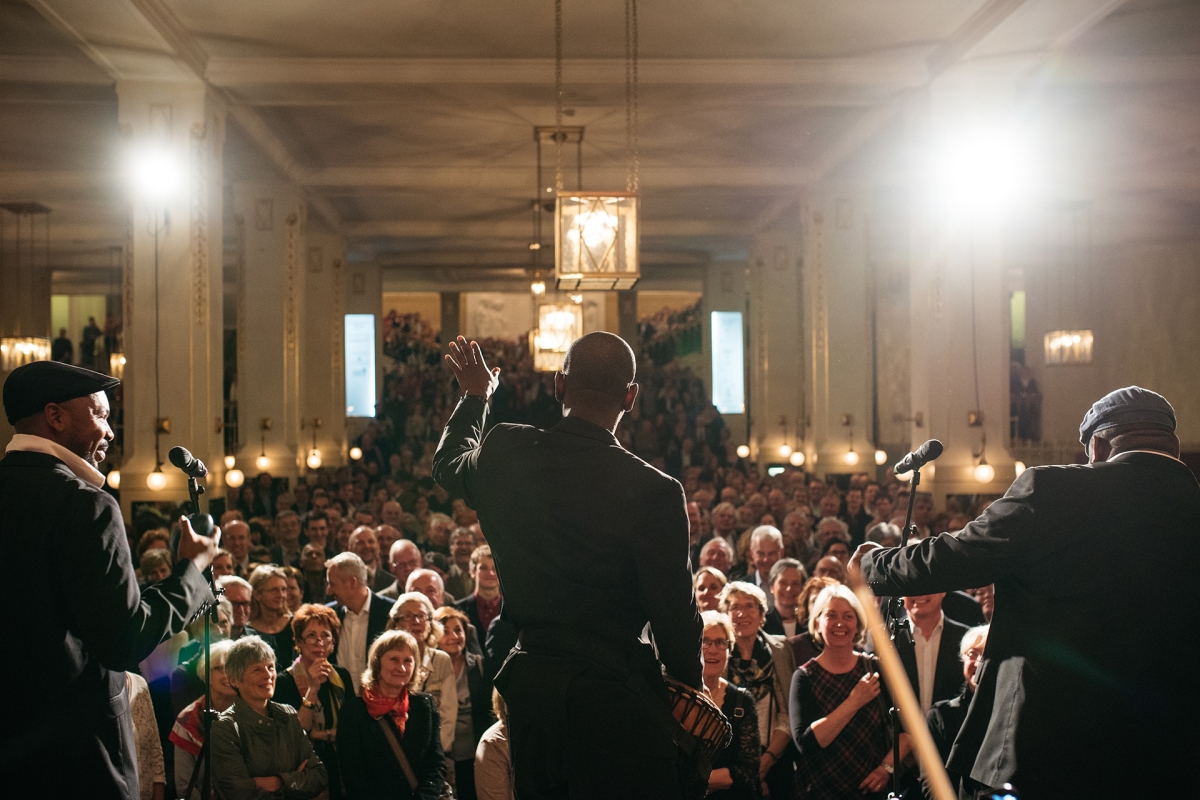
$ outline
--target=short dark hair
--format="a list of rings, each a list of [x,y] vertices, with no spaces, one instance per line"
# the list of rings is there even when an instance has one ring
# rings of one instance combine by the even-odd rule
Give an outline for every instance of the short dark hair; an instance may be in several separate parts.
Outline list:
[[[569,390],[584,393],[608,404],[620,404],[636,376],[636,361],[632,348],[620,336],[602,331],[594,331],[583,336],[573,342],[565,355],[562,371]]]
[[[306,516],[305,523],[305,529],[312,523],[318,521],[323,521],[328,523],[328,519],[324,512],[318,509],[312,511]]]

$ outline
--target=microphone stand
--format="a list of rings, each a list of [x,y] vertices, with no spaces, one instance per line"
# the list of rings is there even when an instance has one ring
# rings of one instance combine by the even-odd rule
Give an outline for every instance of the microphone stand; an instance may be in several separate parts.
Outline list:
[[[211,726],[218,713],[212,709],[211,678],[211,626],[217,619],[219,596],[224,592],[216,587],[211,565],[206,571],[212,598],[203,604],[200,612],[203,616],[203,633],[204,681],[205,685],[204,706],[201,715],[203,740],[200,752],[197,756],[192,776],[184,795],[184,800],[190,800],[200,769],[204,769],[201,785],[201,800],[212,800],[211,777]],[[188,517],[195,532],[200,535],[212,537],[214,529],[212,516],[200,512],[199,496],[205,491],[194,475],[188,474],[188,488],[193,512]]]
[[[884,610],[884,617],[893,645],[900,643],[913,646],[912,631],[904,619],[903,597],[892,597],[887,599]],[[893,737],[893,771],[891,777],[892,789],[888,800],[899,800],[900,796],[898,781],[900,770],[900,742],[899,738],[901,725],[898,708],[894,706],[888,711]],[[916,532],[912,519],[916,490],[920,483],[920,468],[914,468],[912,472],[908,505],[902,536],[901,546],[905,545]]]

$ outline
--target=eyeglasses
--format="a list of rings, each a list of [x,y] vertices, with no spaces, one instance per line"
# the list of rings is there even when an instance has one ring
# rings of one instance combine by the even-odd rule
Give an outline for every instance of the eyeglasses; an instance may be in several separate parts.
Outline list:
[[[970,649],[964,655],[966,661],[979,661],[983,659],[984,655],[984,651],[975,649]]]
[[[703,638],[701,642],[702,648],[724,649],[728,649],[730,645],[727,639],[717,639]]]
[[[232,607],[251,607],[251,602],[247,601],[235,602],[237,601],[230,601]]]
[[[397,619],[405,624],[415,622],[423,624],[429,621],[429,616],[424,613],[405,613],[398,615]]]
[[[332,634],[328,632],[326,632],[320,635],[311,634],[305,635],[302,639],[306,644],[313,645],[321,644],[325,645],[332,644],[334,640]]]

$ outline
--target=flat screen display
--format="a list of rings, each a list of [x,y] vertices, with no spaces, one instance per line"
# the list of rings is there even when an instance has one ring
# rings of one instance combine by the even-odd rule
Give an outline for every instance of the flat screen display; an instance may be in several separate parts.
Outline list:
[[[376,398],[375,365],[375,314],[346,314],[344,323],[346,414],[350,417],[375,417]]]
[[[712,400],[718,411],[723,414],[745,414],[744,346],[743,341],[743,313],[714,311],[711,316]]]

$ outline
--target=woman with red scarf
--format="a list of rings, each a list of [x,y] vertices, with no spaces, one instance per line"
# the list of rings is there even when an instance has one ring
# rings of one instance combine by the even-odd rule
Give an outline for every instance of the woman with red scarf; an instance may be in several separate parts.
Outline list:
[[[404,800],[410,798],[440,800],[446,776],[445,756],[440,739],[440,720],[432,698],[427,694],[409,691],[409,684],[416,670],[418,645],[411,633],[394,629],[381,634],[372,645],[368,654],[368,665],[362,676],[362,697],[360,702],[346,702],[338,727],[338,752],[348,800]]]

